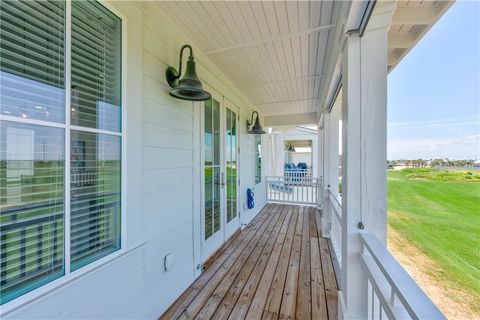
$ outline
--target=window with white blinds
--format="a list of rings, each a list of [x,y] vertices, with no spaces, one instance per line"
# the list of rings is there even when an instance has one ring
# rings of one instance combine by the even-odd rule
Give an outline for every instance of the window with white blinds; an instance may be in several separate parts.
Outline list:
[[[119,249],[120,245],[120,179],[121,139],[117,136],[78,131],[71,131],[71,138],[71,269],[75,270],[85,265]]]
[[[121,249],[121,174],[122,156],[121,97],[121,20],[97,1],[52,1],[0,1],[0,181],[0,303],[4,304],[58,278],[69,278],[71,272]],[[66,101],[66,88],[70,93],[71,101]],[[72,74],[64,74],[69,65]]]
[[[72,40],[71,44],[72,50],[72,98],[71,119],[72,125],[94,128],[118,132],[121,130],[121,111],[120,107],[121,91],[121,20],[98,3],[83,1],[72,1]]]
[[[64,274],[64,129],[58,128],[2,121],[1,126],[1,171],[0,175],[1,209],[0,227],[1,239],[1,297],[2,303],[10,300],[34,288],[59,277]]]
[[[64,123],[65,119],[65,79],[64,75],[65,37],[65,3],[61,1],[0,1],[0,74],[1,114],[11,116]]]

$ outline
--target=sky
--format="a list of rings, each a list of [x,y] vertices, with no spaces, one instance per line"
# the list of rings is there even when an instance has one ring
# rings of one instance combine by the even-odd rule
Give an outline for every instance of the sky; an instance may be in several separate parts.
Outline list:
[[[388,76],[388,159],[423,159],[442,158],[465,159],[480,159],[480,1],[460,1],[455,3],[403,59]]]

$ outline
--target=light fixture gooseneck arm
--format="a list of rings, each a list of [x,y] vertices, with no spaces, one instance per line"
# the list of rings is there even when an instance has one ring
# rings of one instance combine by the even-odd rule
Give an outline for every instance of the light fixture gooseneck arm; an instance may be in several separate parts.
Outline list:
[[[194,58],[193,57],[193,51],[191,46],[187,44],[185,45],[183,45],[180,50],[179,65],[178,78],[180,78],[182,73],[182,67],[183,53],[184,49],[188,48],[190,52],[189,58],[190,57]]]
[[[252,113],[250,122],[249,123],[247,119],[247,121],[249,126],[253,124],[254,114],[256,114],[258,119],[258,112],[257,111],[253,111]]]

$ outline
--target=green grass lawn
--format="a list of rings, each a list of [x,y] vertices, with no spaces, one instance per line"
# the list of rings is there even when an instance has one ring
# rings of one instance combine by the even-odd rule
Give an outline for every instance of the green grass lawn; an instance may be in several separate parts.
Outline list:
[[[407,169],[399,171],[388,170],[388,221],[389,227],[395,229],[406,239],[416,246],[425,254],[436,262],[443,269],[440,273],[432,271],[431,276],[441,280],[446,285],[454,288],[465,289],[475,297],[480,297],[480,172],[469,170]]]

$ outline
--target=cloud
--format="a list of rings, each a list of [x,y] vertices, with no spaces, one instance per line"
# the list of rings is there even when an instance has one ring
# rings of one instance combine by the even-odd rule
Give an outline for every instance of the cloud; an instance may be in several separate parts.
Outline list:
[[[480,158],[480,134],[475,134],[473,135],[468,135],[458,139],[401,139],[388,141],[387,147],[388,159],[414,159],[421,158],[425,159],[440,158],[469,159],[476,159]]]
[[[389,130],[407,130],[411,132],[414,131],[423,131],[452,129],[461,128],[463,129],[467,127],[480,127],[480,120],[476,117],[471,117],[469,118],[446,119],[426,121],[408,122],[391,122],[387,124]]]

